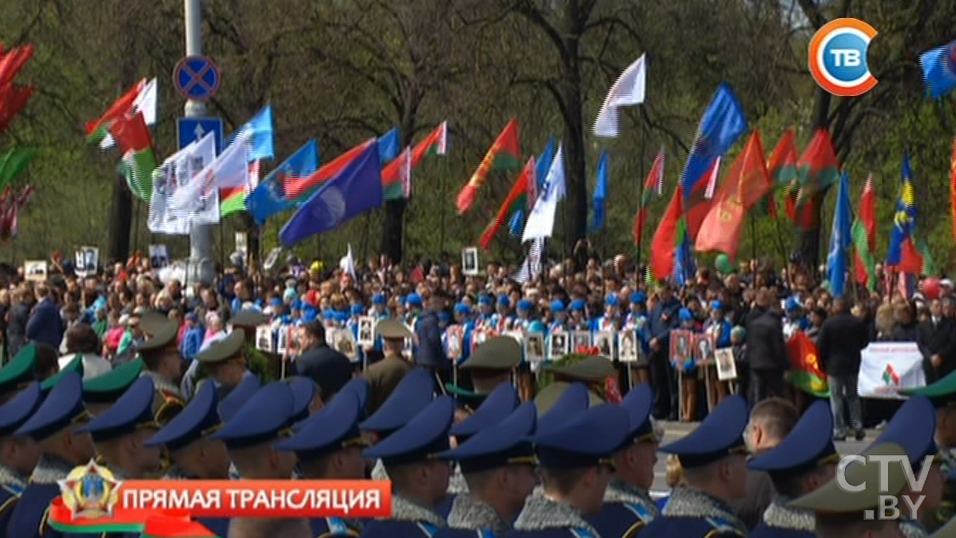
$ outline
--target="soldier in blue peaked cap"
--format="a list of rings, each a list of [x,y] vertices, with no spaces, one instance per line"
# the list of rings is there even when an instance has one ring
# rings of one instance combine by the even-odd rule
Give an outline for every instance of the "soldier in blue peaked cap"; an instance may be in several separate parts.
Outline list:
[[[435,387],[433,378],[430,373],[423,369],[416,369],[409,372],[398,384],[385,402],[364,421],[360,425],[361,430],[372,435],[373,444],[387,437],[404,426],[429,404],[435,397],[434,391]],[[372,479],[387,480],[388,476],[382,463],[377,461],[372,472]]]
[[[678,455],[688,486],[675,488],[660,517],[656,518],[641,531],[641,538],[669,538],[675,536],[687,538],[726,538],[746,536],[747,528],[727,506],[727,502],[746,496],[746,464],[748,452],[743,437],[748,418],[747,403],[741,396],[733,395],[723,400],[694,431],[677,441],[661,447],[662,452]]]
[[[587,520],[599,531],[602,538],[634,538],[642,528],[660,514],[649,494],[654,478],[654,468],[659,440],[651,415],[653,408],[653,391],[649,385],[641,384],[631,390],[619,405],[628,415],[629,430],[623,444],[613,457],[615,472],[605,494],[604,504],[600,512]]]
[[[543,496],[530,496],[514,524],[514,529],[505,535],[510,538],[601,538],[599,533],[582,517],[594,515],[600,511],[611,475],[613,454],[620,448],[629,432],[627,413],[613,404],[603,404],[571,416],[562,426],[551,428],[535,435],[534,440],[543,486]]]
[[[809,407],[791,431],[777,446],[758,455],[747,464],[749,469],[768,473],[777,494],[764,513],[761,521],[750,534],[750,538],[814,538],[814,516],[812,512],[788,506],[791,500],[815,491],[834,478],[839,457],[832,439],[833,416],[829,405],[826,401],[817,401]]]
[[[903,509],[904,516],[900,523],[900,529],[907,538],[924,538],[928,537],[927,524],[934,523],[936,512],[942,503],[944,476],[941,467],[941,455],[938,450],[934,438],[937,422],[936,414],[933,403],[925,396],[912,396],[897,411],[872,446],[876,447],[886,443],[894,443],[900,445],[906,452],[915,477],[920,477],[925,465],[931,466],[926,472],[925,480],[919,489],[906,488],[902,494],[910,499],[901,499],[901,506],[918,506],[918,516],[915,520],[910,517],[909,510]]]
[[[310,418],[294,436],[276,445],[279,451],[294,451],[299,461],[299,472],[306,479],[352,480],[365,478],[365,463],[361,453],[362,449],[368,446],[358,427],[358,422],[362,414],[362,403],[357,392],[343,390],[334,396],[328,405]],[[327,538],[333,536],[358,536],[362,526],[358,521],[339,518],[316,518],[311,521],[313,536]]]
[[[61,493],[57,480],[64,480],[73,468],[89,463],[95,455],[94,446],[89,435],[77,430],[90,419],[82,400],[82,376],[75,372],[68,372],[51,388],[40,406],[13,435],[28,436],[38,443],[42,456],[10,517],[7,536],[21,538],[47,537],[60,534],[49,528],[47,521],[50,502]]]
[[[16,430],[27,421],[40,405],[43,397],[39,384],[33,383],[0,408],[0,529],[6,529],[7,522],[27,483],[28,478],[39,461],[40,455],[39,447],[33,440],[27,437],[13,435]]]
[[[437,459],[437,455],[450,449],[449,432],[454,414],[454,400],[448,396],[442,396],[432,402],[406,425],[363,453],[368,458],[381,458],[391,480],[393,488],[393,506],[391,519],[370,521],[365,527],[361,536],[365,538],[432,538],[439,528],[445,527],[445,521],[435,512],[435,508],[445,496],[451,471],[449,461]]]
[[[470,492],[455,496],[447,521],[449,526],[438,532],[437,538],[472,538],[476,533],[487,538],[504,535],[511,527],[512,521],[518,516],[535,485],[536,479],[534,470],[537,462],[531,440],[536,422],[536,410],[532,402],[519,407],[502,421],[490,424],[469,438],[456,448],[440,455],[441,458],[456,460],[459,464]]]

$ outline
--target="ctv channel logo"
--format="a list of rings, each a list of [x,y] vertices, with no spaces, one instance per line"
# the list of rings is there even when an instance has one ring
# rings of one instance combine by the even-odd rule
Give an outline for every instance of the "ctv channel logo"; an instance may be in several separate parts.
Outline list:
[[[867,483],[851,484],[846,475],[847,466],[854,462],[864,464],[875,462],[879,467],[879,484],[878,507],[864,511],[864,520],[896,520],[903,516],[917,521],[918,511],[925,499],[925,495],[915,495],[921,492],[930,477],[930,472],[935,472],[941,478],[938,462],[933,456],[927,456],[921,464],[919,476],[914,472],[914,468],[907,456],[870,454],[866,456],[858,455],[850,455],[842,457],[836,470],[836,480],[839,488],[844,492],[859,493],[867,489]],[[892,494],[888,491],[890,479],[889,465],[898,464],[902,466],[906,479],[905,491]]]
[[[867,60],[867,52],[870,42],[878,33],[872,26],[860,20],[851,18],[840,18],[827,23],[814,34],[809,46],[808,63],[812,76],[818,85],[832,94],[844,97],[860,96],[875,87],[878,82],[870,72]]]

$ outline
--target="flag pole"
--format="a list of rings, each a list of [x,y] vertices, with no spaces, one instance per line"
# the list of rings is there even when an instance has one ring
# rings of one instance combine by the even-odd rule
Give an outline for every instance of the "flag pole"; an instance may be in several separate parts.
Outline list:
[[[446,199],[446,189],[447,163],[447,159],[444,159],[446,166],[445,173],[442,174],[440,180],[440,198],[444,202],[439,205],[440,209],[440,231],[439,254],[439,259],[443,257],[445,252],[445,243],[446,235],[445,231],[446,211],[446,203],[444,203]]]
[[[758,250],[757,245],[756,220],[753,212],[751,210],[750,217],[750,224],[752,243],[752,260],[756,260]]]

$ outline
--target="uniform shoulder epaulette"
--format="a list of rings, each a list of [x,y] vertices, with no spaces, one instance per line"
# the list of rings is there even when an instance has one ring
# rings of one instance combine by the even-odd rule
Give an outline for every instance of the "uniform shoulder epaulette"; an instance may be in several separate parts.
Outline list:
[[[730,534],[743,537],[746,537],[746,534],[742,532],[736,527],[723,519],[715,517],[710,517],[705,519],[708,524],[712,527],[712,530],[706,534],[704,538],[716,538],[717,536]]]
[[[427,538],[432,538],[438,531],[438,527],[428,522],[424,521],[421,521],[416,524],[423,532]]]
[[[568,529],[573,534],[575,538],[600,538],[596,536],[587,529],[578,527]]]
[[[622,505],[639,519],[633,524],[622,534],[621,538],[635,538],[648,523],[653,520],[653,516],[650,511],[643,506],[637,503],[627,502],[623,502]]]

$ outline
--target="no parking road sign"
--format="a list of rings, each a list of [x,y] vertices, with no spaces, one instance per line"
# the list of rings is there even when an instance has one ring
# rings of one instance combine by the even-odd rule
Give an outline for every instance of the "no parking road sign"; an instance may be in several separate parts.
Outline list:
[[[203,56],[188,56],[179,61],[174,69],[173,78],[176,89],[185,98],[197,101],[205,101],[215,95],[219,88],[221,80],[219,69],[213,61]]]

